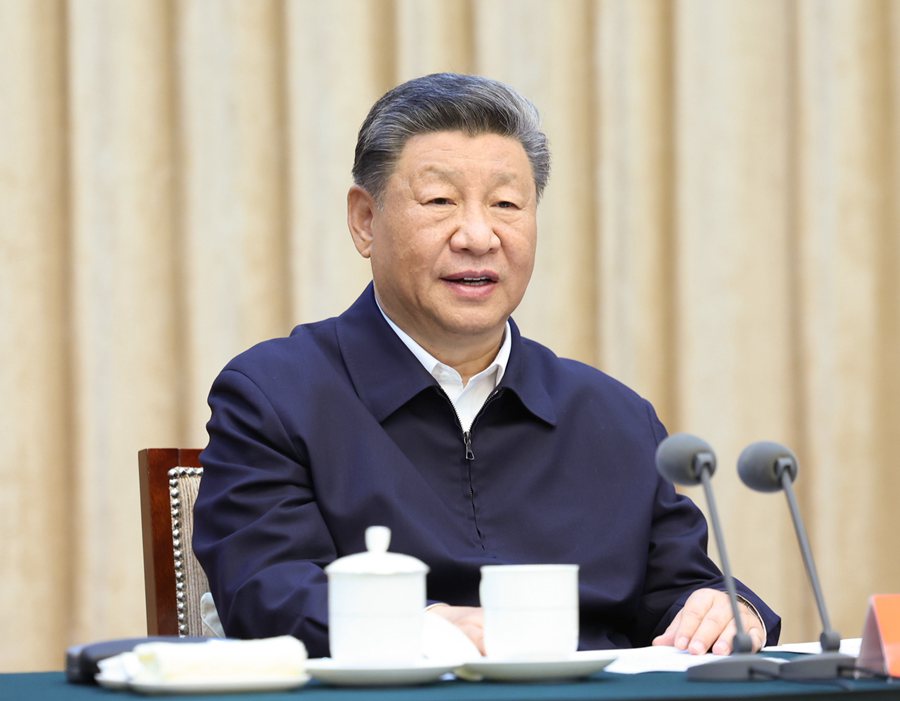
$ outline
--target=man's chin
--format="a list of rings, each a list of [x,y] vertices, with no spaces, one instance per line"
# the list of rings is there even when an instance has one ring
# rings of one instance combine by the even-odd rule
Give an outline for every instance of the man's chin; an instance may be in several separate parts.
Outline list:
[[[490,319],[456,319],[444,325],[444,332],[456,341],[462,343],[479,339],[489,341],[501,339],[508,316],[504,315],[500,318],[495,316]]]

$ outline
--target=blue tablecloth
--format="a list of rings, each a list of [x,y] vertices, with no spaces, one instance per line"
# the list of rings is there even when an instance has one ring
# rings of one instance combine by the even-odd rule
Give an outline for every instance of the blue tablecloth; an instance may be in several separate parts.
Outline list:
[[[607,701],[684,699],[779,699],[792,700],[845,697],[857,701],[900,699],[900,681],[847,680],[817,683],[774,681],[729,682],[689,682],[683,673],[650,673],[635,675],[619,675],[602,672],[587,680],[568,683],[530,683],[516,684],[481,682],[444,681],[420,687],[348,689],[328,687],[315,682],[289,692],[171,696],[165,698],[222,700],[305,701],[558,701],[593,699]],[[131,692],[115,692],[91,685],[69,684],[62,672],[0,674],[0,701],[26,700],[67,701],[110,701],[139,697]]]

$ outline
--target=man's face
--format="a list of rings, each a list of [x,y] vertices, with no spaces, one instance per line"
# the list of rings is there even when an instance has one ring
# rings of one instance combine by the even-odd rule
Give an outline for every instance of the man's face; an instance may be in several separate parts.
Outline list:
[[[412,137],[405,146],[386,185],[380,209],[363,189],[353,188],[348,199],[351,231],[360,254],[371,258],[374,282],[379,301],[389,317],[431,353],[439,357],[462,345],[499,343],[506,319],[521,301],[533,269],[536,243],[536,191],[530,163],[522,145],[516,139],[489,133],[472,137],[461,132],[440,132]]]

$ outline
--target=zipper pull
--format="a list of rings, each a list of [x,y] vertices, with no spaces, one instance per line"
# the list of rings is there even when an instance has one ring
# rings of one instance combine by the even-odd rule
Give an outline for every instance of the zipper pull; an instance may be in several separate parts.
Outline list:
[[[465,446],[465,457],[467,461],[471,461],[475,459],[474,453],[472,449],[471,442],[470,432],[466,431],[463,433],[463,437]]]

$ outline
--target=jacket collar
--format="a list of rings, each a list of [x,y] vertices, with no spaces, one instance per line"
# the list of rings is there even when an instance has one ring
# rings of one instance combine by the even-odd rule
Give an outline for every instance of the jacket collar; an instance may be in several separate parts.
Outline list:
[[[499,386],[513,391],[528,411],[548,424],[555,426],[558,421],[554,403],[546,387],[542,361],[537,356],[534,349],[529,347],[530,342],[523,340],[517,325],[511,317],[509,321],[512,337],[512,346],[506,370]]]
[[[375,418],[381,422],[422,391],[438,385],[390,327],[378,309],[374,295],[374,288],[371,282],[354,304],[337,319],[337,336],[342,356],[357,394]],[[552,425],[556,425],[556,413],[551,399],[539,376],[537,367],[527,367],[527,349],[515,324],[511,318],[512,346],[508,365],[500,386],[512,391],[532,414]]]

